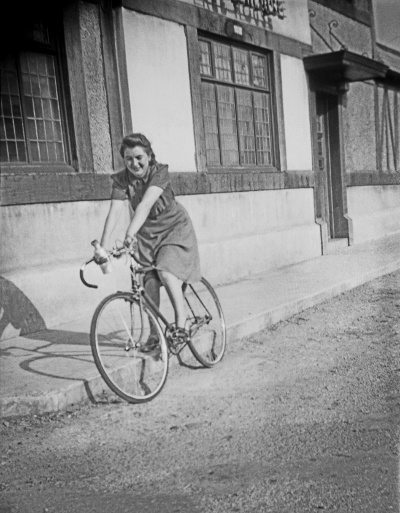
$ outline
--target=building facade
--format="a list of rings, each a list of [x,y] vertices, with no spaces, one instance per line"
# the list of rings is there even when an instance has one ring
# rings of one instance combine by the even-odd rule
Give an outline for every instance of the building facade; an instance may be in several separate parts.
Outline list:
[[[79,265],[91,256],[90,241],[100,236],[108,209],[111,186],[109,174],[122,168],[119,144],[125,133],[142,132],[151,140],[158,162],[168,163],[177,197],[192,217],[199,241],[203,273],[215,285],[327,254],[334,243],[353,244],[400,231],[400,183],[399,148],[400,52],[377,41],[374,28],[374,11],[370,0],[287,0],[283,2],[264,0],[132,0],[66,1],[27,7],[23,12],[11,11],[7,19],[12,35],[2,41],[1,78],[1,283],[0,335],[5,338],[89,316],[101,296],[127,283],[124,269],[118,269],[112,277],[103,278],[93,270],[93,277],[103,284],[97,291],[85,290],[79,280]],[[128,209],[115,238],[121,238],[129,218]]]

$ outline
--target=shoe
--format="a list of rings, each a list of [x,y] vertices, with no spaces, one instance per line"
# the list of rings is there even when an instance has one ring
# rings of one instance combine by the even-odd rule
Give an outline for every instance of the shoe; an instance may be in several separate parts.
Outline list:
[[[139,350],[144,353],[149,353],[155,350],[159,345],[159,341],[158,337],[154,335],[150,335],[146,342],[140,346]]]
[[[183,328],[177,327],[179,328],[177,328],[171,332],[171,337],[175,344],[179,345],[182,344],[187,343],[190,338],[190,334]]]

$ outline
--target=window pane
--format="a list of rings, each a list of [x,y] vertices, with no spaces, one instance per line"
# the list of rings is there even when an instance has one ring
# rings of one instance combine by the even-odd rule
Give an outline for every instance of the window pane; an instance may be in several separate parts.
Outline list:
[[[57,119],[57,121],[60,117],[60,115],[58,103],[56,100],[51,100],[52,116],[53,119]]]
[[[18,86],[16,62],[10,57],[2,58],[0,63],[1,77],[1,85],[2,93],[1,98],[0,117],[1,131],[0,129],[2,151],[1,152],[1,162],[7,162],[26,161],[26,157],[22,113],[21,104]]]
[[[34,98],[34,114],[35,118],[43,118],[42,102],[41,101],[40,97],[38,98]]]
[[[37,139],[37,135],[36,124],[35,120],[29,119],[28,122],[28,135],[30,139]]]
[[[33,40],[42,43],[48,44],[50,43],[50,39],[48,29],[46,25],[40,22],[36,22],[32,31],[30,35]]]
[[[46,76],[47,72],[46,67],[46,60],[43,58],[37,60],[38,72],[39,76]]]
[[[40,85],[41,97],[44,98],[49,98],[50,96],[50,90],[48,78],[46,77],[41,76],[40,79]]]
[[[48,161],[48,157],[47,146],[45,143],[39,142],[40,159],[43,163],[43,161]]]
[[[212,75],[211,52],[211,44],[204,41],[200,41],[200,73],[204,75],[210,76]]]
[[[220,165],[220,154],[218,128],[217,111],[215,92],[215,86],[212,84],[202,83],[202,96],[206,146],[207,163],[210,165]]]
[[[252,97],[251,91],[237,90],[237,106],[238,126],[239,136],[240,158],[241,164],[244,165],[256,164],[255,140],[254,127]]]
[[[56,82],[54,78],[49,78],[49,94],[52,99],[57,98],[57,95]]]
[[[56,122],[53,122],[53,126],[54,140],[57,141],[62,141],[62,135],[60,127],[60,124]]]
[[[257,158],[259,165],[273,164],[272,141],[270,118],[269,99],[269,94],[254,92],[254,104],[255,132],[256,136]]]
[[[12,97],[11,95],[12,111],[12,116],[15,118],[22,118],[22,115],[20,101],[19,96],[13,95]]]
[[[21,142],[17,142],[18,160],[19,162],[23,162],[27,161],[26,148],[25,141],[19,141]]]
[[[267,73],[266,62],[266,58],[263,56],[253,54],[252,57],[253,85],[257,87],[269,88]]]
[[[237,134],[237,127],[234,94],[234,88],[225,86],[217,85],[217,100],[219,119],[219,125],[221,146],[222,164],[227,166],[239,164],[239,158]]]
[[[37,130],[38,140],[45,140],[46,138],[44,124],[44,122],[40,120],[38,120],[37,123]]]
[[[24,133],[22,119],[14,119],[14,123],[16,139],[19,140],[24,140]]]
[[[56,152],[56,148],[55,144],[49,143],[48,146],[49,157],[49,161],[56,161],[57,159]]]
[[[63,158],[63,147],[62,143],[57,143],[55,144],[56,148],[56,152],[57,156],[56,161],[61,161]]]
[[[51,107],[50,100],[46,98],[42,100],[43,114],[44,119],[52,119]]]
[[[16,142],[12,141],[8,141],[7,145],[8,149],[9,158],[9,162],[14,162],[18,161],[18,157],[17,148]]]
[[[55,72],[54,59],[51,55],[47,55],[49,56],[45,57],[46,63],[47,75],[50,77],[55,77]]]
[[[38,76],[31,74],[30,77],[30,81],[32,92],[33,93],[31,93],[33,97],[40,97],[41,93],[40,89],[39,80]]]
[[[30,146],[31,156],[33,162],[38,162],[40,161],[39,154],[39,150],[38,143],[34,142],[31,142]]]
[[[24,53],[23,78],[23,90],[26,107],[30,141],[30,145],[33,161],[46,161],[53,160],[53,156],[59,161],[65,161],[65,157],[63,145],[62,128],[56,82],[54,61],[54,57],[33,53]],[[54,143],[58,143],[56,151]]]
[[[232,74],[231,63],[230,48],[229,46],[215,43],[214,47],[215,53],[215,70],[217,79],[232,82]]]
[[[12,116],[11,99],[11,95],[7,95],[3,94],[1,97],[1,115],[5,117],[10,117]]]
[[[45,125],[46,139],[50,140],[54,140],[53,125],[51,121],[45,121]]]
[[[15,140],[15,135],[13,119],[11,118],[5,118],[5,125],[6,139],[11,140]]]
[[[7,143],[5,141],[1,140],[0,143],[0,156],[1,162],[8,162],[9,160]]]
[[[250,85],[250,74],[248,58],[248,52],[242,50],[234,49],[233,50],[234,67],[235,75],[235,83],[243,85]]]

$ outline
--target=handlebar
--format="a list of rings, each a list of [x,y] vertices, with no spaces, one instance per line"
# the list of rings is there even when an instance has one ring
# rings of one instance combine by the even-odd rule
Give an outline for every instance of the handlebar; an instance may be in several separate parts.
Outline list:
[[[141,261],[137,253],[132,249],[122,246],[124,247],[114,247],[112,250],[108,251],[108,255],[115,258],[119,258],[125,254],[127,254],[134,259],[135,262],[142,267],[135,272],[145,273],[151,270],[157,269],[153,266],[148,266],[145,262]],[[84,276],[84,272],[87,265],[95,261],[94,257],[93,257],[82,265],[80,269],[80,278],[83,284],[89,288],[93,288],[97,289],[98,287],[97,285],[91,284],[86,281]]]
[[[96,285],[90,284],[86,281],[84,277],[84,273],[85,267],[89,264],[94,261],[94,258],[92,258],[86,262],[81,266],[80,271],[80,278],[83,284],[88,287],[91,288],[96,288],[97,290],[98,286]]]

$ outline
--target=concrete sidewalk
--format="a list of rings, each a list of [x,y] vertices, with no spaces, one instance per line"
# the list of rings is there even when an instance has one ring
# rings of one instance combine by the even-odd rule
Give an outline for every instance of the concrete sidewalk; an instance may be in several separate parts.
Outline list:
[[[400,233],[384,238],[350,247],[339,248],[328,255],[276,270],[216,288],[223,307],[228,327],[228,344],[232,344],[241,337],[254,333],[277,322],[288,318],[298,312],[380,276],[400,269]],[[47,330],[6,340],[1,342],[0,375],[0,414],[4,417],[62,410],[73,404],[91,400],[105,388],[93,361],[89,343],[90,317]],[[172,372],[169,379],[174,379]]]

